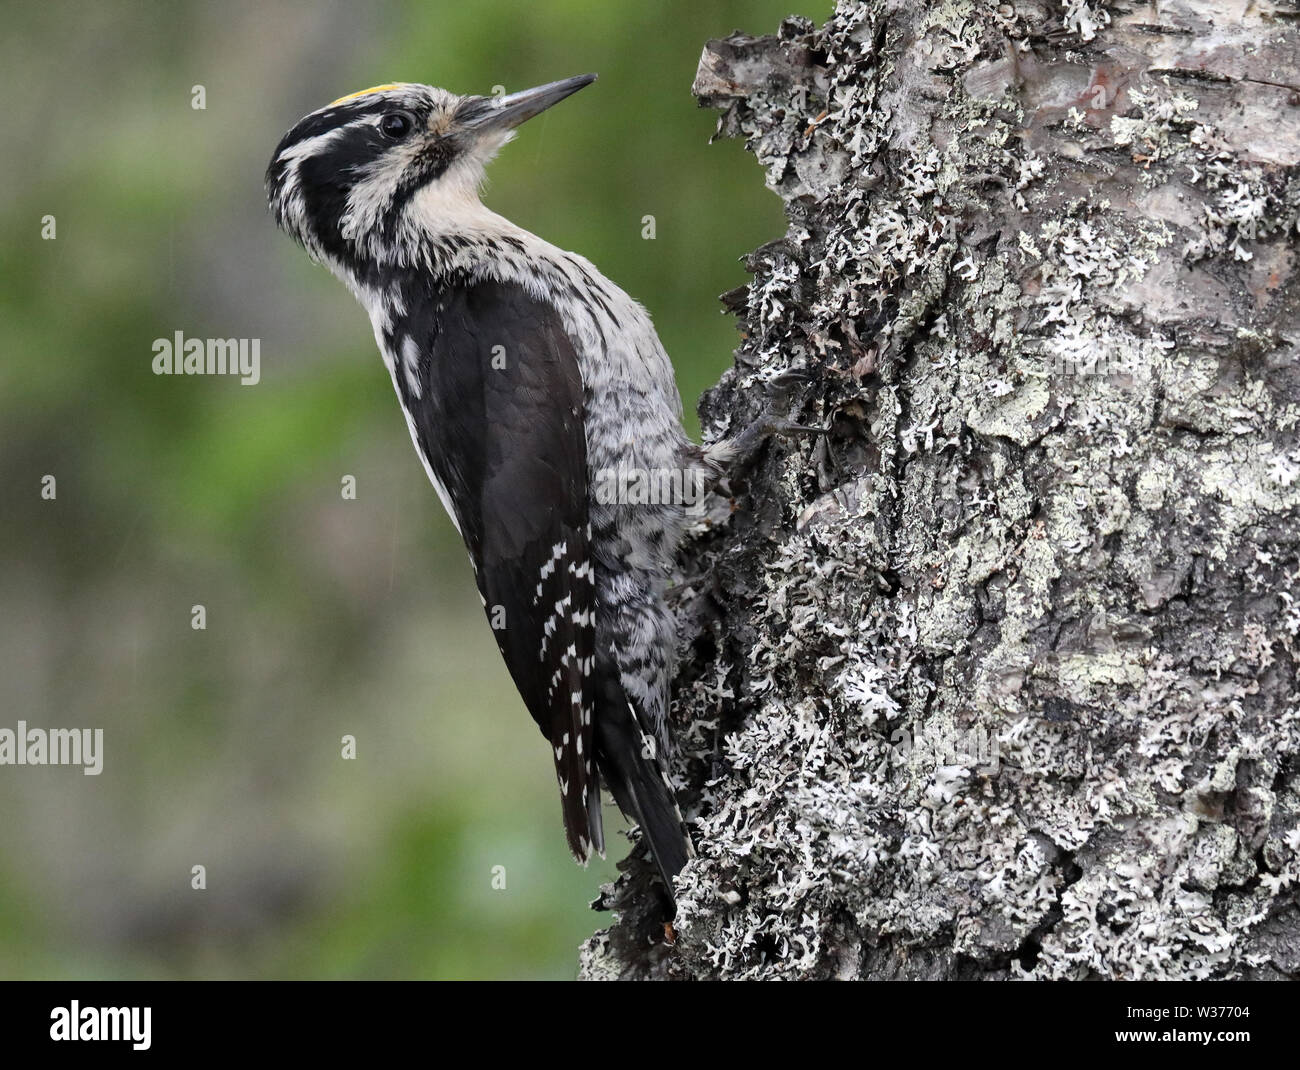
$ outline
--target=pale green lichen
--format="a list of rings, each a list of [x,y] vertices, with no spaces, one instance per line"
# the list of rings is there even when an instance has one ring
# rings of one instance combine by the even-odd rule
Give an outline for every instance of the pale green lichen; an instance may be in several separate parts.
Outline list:
[[[740,363],[703,407],[708,432],[718,436],[753,412],[752,397],[790,366],[811,370],[802,418],[836,423],[830,442],[775,446],[734,510],[719,498],[694,533],[692,612],[715,652],[701,665],[693,645],[678,703],[685,792],[699,855],[680,877],[674,948],[600,937],[585,949],[583,973],[767,978],[918,976],[1117,978],[1277,976],[1300,969],[1296,890],[1300,875],[1300,696],[1295,679],[1300,650],[1300,389],[1294,374],[1300,330],[1295,307],[1260,302],[1246,273],[1296,235],[1300,180],[1244,154],[1204,102],[1220,83],[1143,74],[1140,49],[1165,38],[1132,29],[1125,10],[1072,0],[1053,16],[1041,5],[952,0],[918,9],[866,0],[841,4],[824,29],[788,22],[780,48],[823,57],[797,84],[761,83],[733,104],[724,122],[747,138],[791,212],[790,234],[757,257]],[[1124,93],[1096,81],[1124,56]]]

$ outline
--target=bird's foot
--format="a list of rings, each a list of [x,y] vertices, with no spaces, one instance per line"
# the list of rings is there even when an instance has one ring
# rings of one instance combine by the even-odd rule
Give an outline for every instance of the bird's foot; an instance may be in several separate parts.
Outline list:
[[[765,399],[763,410],[759,416],[736,435],[730,436],[704,448],[704,461],[721,475],[747,467],[765,442],[773,436],[788,438],[806,435],[817,436],[827,434],[831,428],[806,425],[790,419],[783,411],[789,411],[792,395],[797,387],[808,383],[812,377],[806,370],[794,369],[779,376],[769,384],[772,388]]]

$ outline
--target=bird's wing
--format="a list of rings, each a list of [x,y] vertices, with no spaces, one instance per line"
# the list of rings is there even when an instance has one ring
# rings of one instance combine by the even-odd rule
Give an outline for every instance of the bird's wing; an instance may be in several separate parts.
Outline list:
[[[403,323],[413,334],[392,340],[396,363],[394,378],[413,424],[412,434],[469,550],[480,592],[499,647],[527,708],[552,746],[569,846],[581,862],[603,847],[593,732],[592,674],[595,646],[595,588],[590,559],[583,385],[575,349],[555,309],[509,284],[485,281],[441,289],[409,304]]]

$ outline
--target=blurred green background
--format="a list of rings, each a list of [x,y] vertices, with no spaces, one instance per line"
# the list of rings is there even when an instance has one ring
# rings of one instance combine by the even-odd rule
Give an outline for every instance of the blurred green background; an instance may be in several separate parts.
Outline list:
[[[784,231],[780,205],[739,143],[706,144],[716,119],[688,93],[703,41],[736,30],[773,32],[793,0],[685,0],[632,6],[595,1],[412,3],[6,3],[3,8],[0,186],[0,424],[0,726],[104,728],[105,771],[0,766],[0,977],[572,978],[578,942],[606,922],[586,907],[628,846],[615,834],[609,861],[580,870],[566,853],[551,762],[497,655],[459,542],[416,458],[365,315],[346,290],[274,229],[263,202],[262,174],[277,139],[303,114],[347,92],[386,81],[426,81],[462,92],[509,90],[596,70],[599,83],[523,128],[492,169],[487,204],[559,246],[580,251],[650,309],[676,368],[693,433],[697,395],[727,367],[736,337],[715,296],[746,281],[738,257]],[[263,381],[152,375],[152,341],[180,329],[190,336],[260,338]],[[342,735],[358,738],[357,760],[340,758]],[[207,890],[191,890],[191,867],[206,866]],[[206,606],[207,630],[191,629],[192,605]],[[57,500],[40,499],[44,475],[57,477]],[[343,476],[356,476],[358,500],[341,498]],[[644,215],[656,217],[656,240],[641,239]],[[193,85],[206,88],[206,110],[191,108]],[[45,215],[56,217],[56,240],[41,240]],[[492,889],[495,866],[505,867],[506,889]],[[799,12],[823,18],[829,2]]]

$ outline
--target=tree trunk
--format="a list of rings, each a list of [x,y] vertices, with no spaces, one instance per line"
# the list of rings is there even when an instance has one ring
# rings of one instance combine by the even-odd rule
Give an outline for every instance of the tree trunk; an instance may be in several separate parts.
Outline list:
[[[736,364],[700,404],[708,438],[734,433],[776,397],[796,420],[832,427],[824,438],[772,439],[711,505],[683,555],[677,769],[699,856],[680,879],[674,943],[669,944],[640,862],[602,896],[619,917],[582,948],[582,976],[717,978],[1276,978],[1300,974],[1300,200],[1300,11],[1294,1],[1172,0],[1150,3],[846,0],[822,29],[792,17],[775,37],[730,36],[705,48],[694,92],[723,111],[720,133],[745,136],[788,212],[788,235],[750,255],[753,283],[723,300],[741,316]]]

